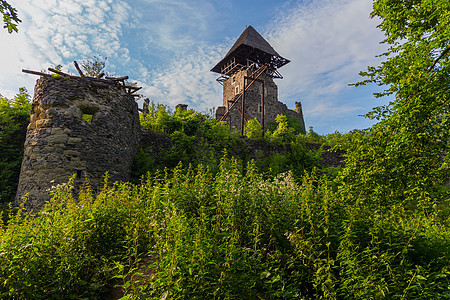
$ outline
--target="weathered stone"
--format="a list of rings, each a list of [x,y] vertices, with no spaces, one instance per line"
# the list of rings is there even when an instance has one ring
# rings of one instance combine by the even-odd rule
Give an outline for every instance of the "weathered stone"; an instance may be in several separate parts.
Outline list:
[[[78,191],[84,179],[84,173],[89,180],[94,191],[99,190],[103,185],[104,173],[109,172],[111,181],[128,181],[130,169],[140,136],[140,128],[138,115],[137,104],[132,96],[126,93],[117,85],[108,85],[101,89],[92,85],[92,79],[86,78],[59,78],[47,77],[38,79],[35,89],[27,135],[18,189],[15,202],[22,202],[24,195],[28,194],[27,208],[36,211],[41,209],[46,201],[50,200],[49,190],[54,186],[67,181],[69,177],[75,175],[74,192]],[[93,115],[92,122],[87,122],[82,120],[83,113]]]
[[[47,142],[50,144],[62,144],[66,142],[68,138],[69,137],[65,134],[62,134],[58,135],[52,135],[47,138]]]
[[[233,106],[233,101],[236,101],[244,88],[244,79],[246,91],[245,94],[244,116],[246,120],[256,118],[261,124],[261,92],[262,86],[260,81],[257,81],[250,86],[251,80],[244,77],[250,77],[255,70],[244,68],[223,82],[223,106],[219,106],[216,111],[216,118],[220,119],[229,108],[229,117],[226,121],[233,127],[240,131],[242,126],[242,116],[240,111],[242,110],[242,96],[237,104]],[[298,112],[288,109],[287,106],[278,100],[278,89],[273,79],[270,75],[263,73],[258,79],[264,83],[264,126],[267,128],[268,123],[275,120],[277,114],[284,114],[288,116],[298,118],[303,127],[305,126],[302,112]]]
[[[30,117],[30,123],[34,123],[37,119],[37,118],[36,114],[31,114]]]
[[[29,123],[28,127],[27,125],[27,130],[32,130],[36,128],[36,124],[33,122],[34,123]]]
[[[51,128],[51,134],[54,135],[59,135],[64,134],[64,129],[59,127],[55,127]]]
[[[53,153],[55,149],[56,148],[52,147],[49,146],[47,147],[42,148],[41,154],[42,153]]]
[[[72,144],[81,143],[82,139],[80,138],[69,137],[67,141],[68,144]]]
[[[64,153],[64,155],[69,156],[80,156],[81,153],[79,151],[69,150],[65,150]]]
[[[41,119],[43,120],[38,120],[35,122],[36,128],[46,128],[51,127],[52,123],[52,121],[48,119]]]

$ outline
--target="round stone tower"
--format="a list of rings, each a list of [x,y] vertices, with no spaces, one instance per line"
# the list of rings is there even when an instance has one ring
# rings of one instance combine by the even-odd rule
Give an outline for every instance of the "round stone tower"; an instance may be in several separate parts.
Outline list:
[[[36,83],[29,124],[24,149],[24,154],[16,200],[20,204],[26,195],[26,207],[34,211],[40,210],[46,201],[50,200],[50,189],[60,183],[67,182],[69,177],[75,175],[75,190],[82,184],[85,178],[89,179],[92,188],[95,192],[102,187],[105,173],[109,173],[110,181],[128,181],[132,162],[140,136],[140,129],[137,105],[132,95],[125,92],[122,86],[113,81],[83,77],[59,77],[43,76]]]

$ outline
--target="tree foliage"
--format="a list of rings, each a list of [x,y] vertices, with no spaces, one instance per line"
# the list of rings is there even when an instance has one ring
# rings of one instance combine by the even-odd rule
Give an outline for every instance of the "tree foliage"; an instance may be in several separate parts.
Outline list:
[[[400,202],[417,203],[428,203],[435,187],[449,179],[449,160],[448,156],[450,132],[449,122],[450,68],[449,58],[450,40],[450,1],[441,1],[379,0],[374,2],[372,15],[381,18],[380,28],[385,33],[386,39],[382,42],[391,45],[384,55],[387,59],[379,66],[370,68],[360,74],[368,78],[356,85],[372,82],[387,88],[375,96],[395,95],[395,99],[386,106],[377,107],[367,114],[368,118],[381,121],[368,130],[355,134],[347,143],[348,155],[347,166],[342,175],[346,194],[351,195],[363,202],[384,205]]]
[[[255,117],[254,119],[250,119],[246,124],[244,129],[245,135],[248,138],[257,140],[262,139],[262,129],[261,125],[257,120]]]
[[[86,75],[93,77],[96,77],[103,73],[106,66],[107,57],[103,58],[103,57],[99,55],[100,56],[94,56],[93,59],[86,59],[81,62],[81,66],[83,69]]]
[[[30,96],[25,88],[20,88],[18,93],[12,101],[5,98],[0,98],[0,186],[0,203],[9,202],[14,199],[17,187],[23,153],[23,145],[25,137],[26,127],[28,125],[31,106],[30,100]]]
[[[10,34],[11,33],[14,32],[12,31],[18,32],[18,30],[17,26],[21,21],[18,17],[17,12],[18,11],[4,0],[0,0],[0,12],[3,16],[4,28],[6,28]]]

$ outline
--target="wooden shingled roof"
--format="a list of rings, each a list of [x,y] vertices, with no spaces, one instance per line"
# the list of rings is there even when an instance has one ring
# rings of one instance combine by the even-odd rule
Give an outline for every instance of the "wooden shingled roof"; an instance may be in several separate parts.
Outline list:
[[[290,62],[290,61],[280,56],[273,48],[252,26],[248,26],[231,48],[222,60],[211,69],[212,72],[221,73],[224,65],[231,59],[234,58],[238,64],[246,65],[248,59],[261,65],[267,63],[274,69],[278,68]]]

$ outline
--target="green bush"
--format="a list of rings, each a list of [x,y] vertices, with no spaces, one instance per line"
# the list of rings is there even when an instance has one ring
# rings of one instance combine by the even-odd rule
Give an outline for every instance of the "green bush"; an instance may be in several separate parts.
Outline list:
[[[16,193],[18,183],[21,164],[23,156],[23,145],[25,138],[26,130],[29,120],[31,107],[30,98],[25,88],[21,88],[12,101],[5,98],[0,98],[0,188],[0,203],[4,203],[13,201]]]
[[[307,175],[297,184],[290,171],[266,180],[253,163],[244,168],[235,160],[221,159],[217,175],[203,166],[187,168],[176,167],[170,175],[147,175],[138,185],[105,183],[105,188],[94,198],[87,183],[78,197],[74,197],[70,183],[59,186],[54,192],[54,197],[42,212],[32,215],[20,212],[12,217],[9,223],[0,227],[0,298],[101,298],[114,278],[122,287],[124,296],[133,299],[240,298],[244,295],[249,298],[360,299],[389,298],[439,299],[448,297],[450,280],[450,231],[447,224],[440,219],[438,211],[427,215],[420,210],[412,211],[399,206],[378,210],[350,205],[322,179]]]
[[[261,125],[257,120],[255,117],[254,119],[248,120],[248,121],[245,126],[244,131],[245,136],[250,139],[258,140],[262,139],[262,129]]]

